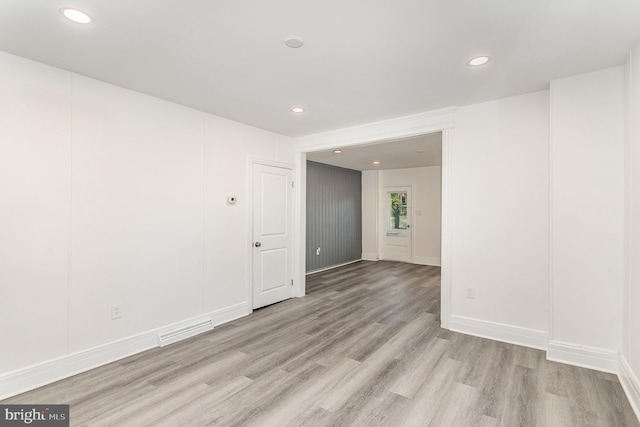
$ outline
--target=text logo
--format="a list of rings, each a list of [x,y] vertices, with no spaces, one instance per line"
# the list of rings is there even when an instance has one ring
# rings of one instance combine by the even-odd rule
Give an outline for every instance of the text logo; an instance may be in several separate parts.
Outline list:
[[[69,405],[0,405],[0,427],[23,426],[52,427],[69,427]]]

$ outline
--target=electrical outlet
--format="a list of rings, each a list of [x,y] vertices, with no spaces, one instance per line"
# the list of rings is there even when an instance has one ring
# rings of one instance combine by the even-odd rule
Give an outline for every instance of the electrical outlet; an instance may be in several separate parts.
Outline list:
[[[111,306],[111,316],[112,320],[118,319],[122,317],[123,313],[122,312],[122,305],[123,304],[119,303]]]
[[[475,289],[472,287],[467,287],[466,290],[466,298],[473,299],[475,298]]]
[[[322,248],[318,247],[316,249],[316,255],[320,255],[321,249]]]

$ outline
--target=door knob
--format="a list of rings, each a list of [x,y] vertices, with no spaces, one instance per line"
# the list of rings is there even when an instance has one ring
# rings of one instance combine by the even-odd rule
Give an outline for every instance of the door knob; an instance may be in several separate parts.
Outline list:
[[[254,245],[255,247],[259,247],[261,246],[261,242],[255,242]]]

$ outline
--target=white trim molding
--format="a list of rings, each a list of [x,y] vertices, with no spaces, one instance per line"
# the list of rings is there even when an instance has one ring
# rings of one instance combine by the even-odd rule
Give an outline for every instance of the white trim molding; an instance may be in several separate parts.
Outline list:
[[[205,319],[180,328],[176,328],[165,331],[158,334],[158,346],[163,347],[193,336],[212,330],[214,326],[212,319],[206,317]]]
[[[640,382],[625,358],[622,354],[619,361],[619,367],[618,378],[633,409],[638,419],[640,420]]]
[[[294,270],[294,297],[304,297],[306,294],[306,198],[306,153],[297,152],[295,156],[296,158],[294,196],[294,252],[293,256]]]
[[[243,302],[238,304],[237,304],[214,311],[207,314],[203,317],[209,316],[213,321],[214,325],[219,325],[235,320],[239,318],[244,317],[252,313],[251,309],[248,302]]]
[[[453,133],[453,129],[443,129],[442,135],[441,198],[441,257],[440,261],[441,269],[441,327],[447,329],[450,327],[451,307],[451,293],[452,281],[451,276],[452,266],[451,255],[452,241],[451,237],[452,223],[452,205],[451,201],[452,189],[452,176],[453,168],[451,156]]]
[[[363,260],[364,259],[357,259],[355,260],[349,261],[347,262],[334,265],[320,268],[312,271],[306,272],[306,274],[304,275],[309,275],[326,271],[345,266],[359,262]]]
[[[617,374],[619,369],[619,354],[614,351],[578,345],[557,341],[552,341],[548,342],[547,359],[553,361],[600,371]]]
[[[409,137],[442,131],[442,130],[454,127],[454,114],[456,106],[382,121],[301,137],[293,138],[298,152],[309,152],[332,148],[337,146],[344,147]]]
[[[450,330],[471,335],[494,340],[543,350],[547,349],[548,336],[546,332],[538,330],[531,329],[510,325],[486,321],[460,316],[452,315],[449,322]]]
[[[153,348],[158,347],[157,337],[159,333],[172,329],[176,329],[209,319],[213,320],[214,325],[225,323],[247,315],[251,313],[248,302],[239,304],[159,328],[58,358],[0,375],[0,400],[49,384],[54,382],[98,367]]]
[[[51,383],[98,367],[152,348],[157,346],[157,332],[141,334],[98,346],[76,353],[64,356],[31,366],[6,373],[0,376],[0,400],[46,385]]]
[[[440,267],[441,265],[441,260],[440,258],[432,257],[424,257],[414,256],[412,260],[413,263],[416,264],[430,266],[436,266]]]
[[[361,256],[362,260],[369,261],[378,261],[378,254],[376,253],[370,252],[372,253],[365,253],[363,252]]]

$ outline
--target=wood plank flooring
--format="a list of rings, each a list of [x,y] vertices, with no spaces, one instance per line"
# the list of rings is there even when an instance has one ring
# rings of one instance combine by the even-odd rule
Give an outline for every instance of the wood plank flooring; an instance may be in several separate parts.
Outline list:
[[[307,297],[279,303],[180,343],[148,351],[10,399],[2,403],[70,403],[72,426],[85,426],[457,426],[639,426],[616,376],[548,361],[542,351],[454,333],[440,328],[440,268],[391,262],[360,262],[308,276]]]

